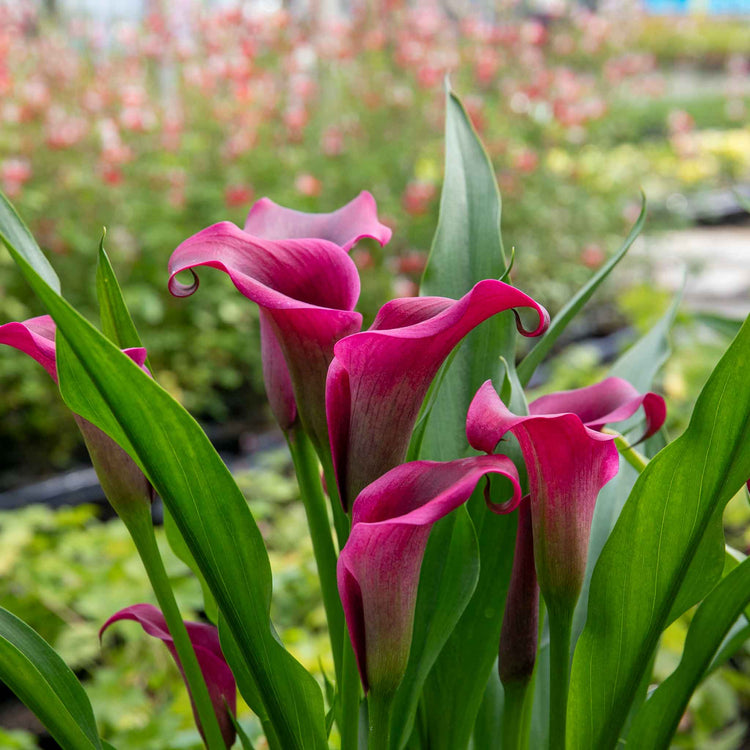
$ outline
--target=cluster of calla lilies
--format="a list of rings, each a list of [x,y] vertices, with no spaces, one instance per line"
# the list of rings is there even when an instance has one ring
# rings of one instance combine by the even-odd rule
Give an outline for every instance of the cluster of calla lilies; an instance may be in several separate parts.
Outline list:
[[[481,454],[445,462],[419,460],[405,462],[413,430],[429,387],[448,356],[470,331],[492,316],[512,309],[523,336],[540,336],[550,323],[546,310],[529,296],[501,280],[483,279],[461,298],[421,297],[394,299],[383,306],[369,329],[361,332],[362,316],[354,310],[359,294],[359,274],[348,252],[362,237],[386,243],[392,232],[378,220],[374,198],[366,191],[332,214],[305,214],[260,199],[251,209],[243,230],[228,222],[215,224],[184,241],[169,259],[169,290],[178,297],[192,294],[199,284],[194,269],[203,265],[224,271],[240,293],[259,306],[263,370],[269,404],[294,453],[302,434],[310,440],[324,468],[339,547],[335,574],[340,605],[331,594],[330,539],[312,534],[329,620],[341,605],[363,688],[369,697],[372,747],[388,747],[390,732],[388,706],[404,675],[409,658],[422,559],[433,524],[466,502],[482,479],[496,474],[507,480],[502,502],[487,496],[488,511],[500,514],[519,512],[515,555],[499,645],[499,673],[505,686],[528,683],[535,667],[540,590],[552,622],[561,623],[562,642],[552,647],[569,650],[571,618],[582,588],[592,516],[599,490],[618,473],[619,458],[614,435],[601,432],[605,425],[626,420],[643,407],[646,419],[645,439],[659,430],[665,420],[665,401],[654,393],[639,394],[627,381],[612,377],[590,387],[545,395],[529,404],[528,414],[513,414],[488,379],[475,394],[466,419],[467,443]],[[82,417],[76,417],[105,492],[117,512],[127,517],[129,503],[152,500],[152,488],[132,459],[103,432]],[[186,623],[226,747],[234,743],[236,692],[233,674],[223,657],[216,629],[209,624]],[[37,360],[56,381],[55,326],[49,315],[0,326],[0,342],[21,350]],[[183,668],[163,614],[151,605],[135,604],[110,617],[101,630],[122,619],[137,620],[149,635],[162,639]],[[527,483],[504,450],[509,432],[520,446]],[[535,327],[526,331],[516,310],[529,307],[538,318]],[[145,349],[124,350],[133,361],[145,370]],[[338,672],[344,658],[340,643],[332,642]],[[194,273],[191,285],[182,284],[177,276],[186,271]],[[198,724],[206,738],[201,716],[196,710]]]

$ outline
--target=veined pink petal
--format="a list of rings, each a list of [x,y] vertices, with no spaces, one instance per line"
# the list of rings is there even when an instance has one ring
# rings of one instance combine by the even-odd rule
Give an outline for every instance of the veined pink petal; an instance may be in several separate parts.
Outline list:
[[[326,400],[331,448],[343,504],[346,509],[362,488],[403,460],[420,406],[432,380],[444,360],[459,341],[477,325],[498,312],[519,307],[532,307],[539,315],[539,325],[532,331],[521,331],[526,335],[538,335],[544,331],[549,321],[547,312],[531,298],[514,287],[495,280],[483,280],[459,300],[431,297],[397,299],[383,306],[369,330],[340,340],[334,348],[335,358],[330,372]],[[344,372],[348,387],[341,388]]]
[[[619,459],[613,438],[586,427],[578,416],[572,413],[519,416],[512,414],[502,402],[490,381],[486,381],[479,390],[471,404],[467,418],[467,437],[472,447],[489,453],[494,452],[499,441],[510,430],[519,442],[528,471],[533,533],[534,554],[539,585],[548,605],[574,606],[579,594],[585,570],[591,521],[597,496],[602,487],[615,476],[619,467]]]
[[[333,346],[337,340],[361,328],[361,314],[352,311],[359,295],[359,277],[353,261],[333,243],[320,239],[290,240],[265,240],[249,235],[230,223],[223,222],[203,230],[181,244],[173,253],[169,263],[169,290],[178,297],[190,294],[197,288],[197,276],[192,285],[184,286],[175,278],[178,273],[201,266],[217,268],[227,273],[238,290],[245,296],[257,303],[264,313],[264,337],[273,331],[286,362],[300,416],[308,431],[324,445],[328,442],[324,405],[326,372],[333,355]],[[279,359],[276,355],[269,365],[267,387],[269,391],[285,380]],[[273,399],[282,416],[289,417],[287,390]],[[264,342],[266,352],[273,352],[273,342]]]
[[[663,397],[653,392],[641,394],[628,382],[618,377],[609,377],[599,383],[583,388],[544,395],[529,404],[529,414],[573,413],[578,415],[586,426],[597,431],[607,424],[624,420],[633,415],[642,404],[646,418],[646,430],[640,441],[648,438],[660,429],[666,419],[666,407]]]
[[[366,487],[354,502],[351,534],[338,560],[338,585],[363,685],[385,693],[395,690],[403,676],[410,649],[419,575],[425,548],[432,525],[467,500],[482,477],[491,473],[501,474],[511,481],[513,491],[509,511],[516,507],[521,498],[517,472],[511,461],[503,456],[479,456],[445,463],[420,461],[400,465]]]
[[[5,344],[24,352],[40,363],[56,383],[57,381],[55,345],[55,323],[49,315],[44,315],[21,322],[11,322],[0,326],[0,344]]]
[[[354,199],[334,212],[328,213],[306,213],[280,206],[268,198],[262,198],[250,209],[243,231],[260,238],[278,240],[287,239],[317,238],[330,241],[348,252],[361,238],[370,237],[384,245],[389,241],[392,233],[389,228],[378,221],[376,204],[372,195],[364,190]]]
[[[236,687],[235,680],[221,650],[217,629],[209,624],[191,622],[184,622],[206,684],[227,747],[231,747],[235,738],[235,730],[226,706],[236,716]],[[105,630],[114,623],[123,620],[132,620],[138,622],[147,634],[160,640],[167,646],[185,680],[184,673],[171,635],[161,611],[151,604],[136,604],[121,610],[108,619],[101,628],[99,634],[101,638]],[[196,722],[201,732],[203,732],[191,694],[191,701]]]

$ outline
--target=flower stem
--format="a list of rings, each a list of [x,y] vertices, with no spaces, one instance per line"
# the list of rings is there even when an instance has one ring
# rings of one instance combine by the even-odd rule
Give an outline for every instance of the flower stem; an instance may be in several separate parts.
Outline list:
[[[205,681],[179,609],[157,545],[149,508],[143,505],[143,512],[129,514],[124,520],[140,556],[173,640],[185,678],[199,718],[206,745],[210,750],[222,750],[226,747]]]
[[[368,709],[369,729],[368,750],[389,750],[392,700],[393,696],[391,694],[387,695],[377,694],[371,690],[368,697]]]
[[[348,632],[345,632],[343,646],[343,669],[342,680],[340,684],[341,704],[341,750],[357,750],[359,746],[359,715],[360,693],[360,679],[355,656]]]
[[[530,701],[526,699],[530,694],[529,687],[533,684],[532,679],[516,681],[503,685],[504,691],[504,704],[502,724],[502,750],[526,750],[528,739],[527,719],[530,714]]]
[[[332,508],[334,524],[336,531],[339,550],[343,549],[349,535],[350,529],[350,520],[342,506],[335,474],[331,457],[329,451],[320,451],[319,456],[323,468],[326,485]]]
[[[327,619],[337,681],[341,685],[342,673],[342,646],[345,636],[344,619],[343,610],[338,593],[336,573],[337,560],[325,498],[321,486],[318,460],[311,441],[302,429],[294,428],[286,435],[297,476],[309,528],[320,581],[322,596]]]
[[[623,457],[638,473],[642,473],[648,464],[650,459],[647,458],[627,442],[623,435],[609,428],[604,428],[602,432],[613,435],[615,439],[614,441],[618,451]]]
[[[549,746],[550,750],[565,750],[566,740],[566,719],[569,681],[570,649],[573,609],[562,611],[556,607],[548,609],[550,636],[550,707]]]

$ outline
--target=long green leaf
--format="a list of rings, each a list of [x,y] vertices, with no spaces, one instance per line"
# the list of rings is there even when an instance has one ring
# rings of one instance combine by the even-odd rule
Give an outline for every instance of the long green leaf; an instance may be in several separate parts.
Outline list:
[[[621,458],[619,471],[616,477],[602,489],[596,503],[590,535],[587,566],[584,582],[574,618],[573,633],[573,644],[577,640],[586,619],[589,588],[593,570],[606,541],[611,533],[638,476],[633,467]],[[656,375],[670,355],[669,335],[682,295],[677,295],[668,309],[652,328],[614,362],[608,374],[628,380],[641,394],[652,390]],[[647,442],[647,448],[651,447],[653,439]],[[639,420],[637,414],[631,422]]]
[[[144,347],[127,307],[115,273],[104,247],[105,232],[100,240],[96,280],[96,287],[103,333],[121,349],[136,347]],[[203,592],[204,608],[209,619],[213,622],[217,621],[217,605],[199,568],[188,548],[168,510],[164,508],[164,526],[168,542],[173,551],[193,572],[199,580]],[[147,357],[146,365],[154,374]]]
[[[411,733],[422,688],[429,672],[468,603],[477,585],[480,567],[477,537],[470,516],[464,507],[438,523],[431,533],[423,564],[429,574],[420,578],[417,610],[407,671],[395,697],[392,712],[392,747],[399,750],[405,746]]]
[[[458,97],[446,84],[445,169],[438,225],[421,285],[420,294],[460,298],[482,279],[502,277],[506,265],[500,229],[501,201],[491,163]],[[454,356],[437,392],[430,395],[432,406],[422,439],[421,457],[439,460],[450,460],[468,454],[469,449],[465,437],[465,420],[469,404],[480,385],[488,378],[498,379],[500,371],[499,357],[514,363],[516,333],[514,317],[509,310],[488,320],[467,336]]]
[[[496,660],[502,619],[512,563],[517,520],[517,514],[499,516],[488,511],[481,490],[473,494],[468,506],[478,537],[480,553],[480,575],[475,592],[437,660],[425,683],[424,690],[424,707],[428,739],[426,746],[434,750],[454,750],[467,747],[482,702],[486,685]]]
[[[106,336],[121,349],[143,346],[142,342],[125,303],[122,292],[107,254],[104,248],[104,241],[105,233],[100,240],[96,278],[96,288],[100,311],[100,317],[103,331]]]
[[[595,568],[591,584],[587,622],[577,646],[572,669],[568,723],[568,744],[571,750],[614,747],[638,687],[663,630],[669,620],[674,599],[686,577],[690,565],[709,524],[750,475],[750,389],[747,385],[747,362],[750,358],[750,321],[747,321],[713,372],[699,398],[686,433],[658,453],[638,479]]]
[[[73,673],[49,644],[25,623],[5,609],[0,608],[0,681],[5,683],[34,713],[64,750],[102,749],[92,709],[85,692]]]
[[[703,677],[725,636],[750,601],[750,560],[746,560],[726,576],[699,606],[691,622],[680,663],[675,671],[658,687],[638,713],[628,735],[628,744],[634,747],[667,748],[685,710],[691,695]]]
[[[242,654],[261,691],[269,715],[285,748],[322,748],[326,746],[322,693],[313,679],[274,637],[270,628],[271,571],[260,532],[236,483],[197,423],[176,401],[52,290],[14,247],[8,246],[15,261],[58,325],[58,362],[61,390],[70,408],[104,430],[134,457],[165,502],[216,598]]]
[[[60,282],[54,270],[42,252],[32,234],[18,216],[14,208],[4,194],[0,191],[0,239],[9,248],[14,248],[17,252],[54,291],[60,292]]]
[[[646,197],[642,194],[642,204],[639,216],[623,244],[620,248],[608,261],[564,307],[552,320],[547,331],[526,356],[518,367],[518,375],[522,384],[527,385],[536,369],[568,325],[624,256],[640,233],[645,222],[646,216]]]

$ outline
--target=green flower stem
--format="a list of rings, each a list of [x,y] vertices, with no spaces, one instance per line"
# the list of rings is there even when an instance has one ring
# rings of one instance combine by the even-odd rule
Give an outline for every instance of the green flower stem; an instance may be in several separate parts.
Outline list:
[[[338,682],[339,694],[341,698],[341,718],[340,729],[342,750],[357,750],[359,743],[359,722],[360,680],[355,657],[347,629],[343,627],[343,670]],[[350,519],[344,511],[341,503],[330,451],[319,449],[319,456],[323,469],[328,494],[330,499],[339,550],[343,548],[348,538],[350,530]]]
[[[620,454],[638,473],[642,473],[650,461],[642,454],[629,444],[625,438],[619,433],[605,427],[601,432],[614,436],[617,449]]]
[[[360,680],[355,656],[348,632],[345,632],[343,647],[343,673],[340,691],[341,697],[341,750],[357,750],[359,746],[359,715],[360,693]]]
[[[344,510],[342,506],[335,474],[329,449],[324,451],[320,451],[319,455],[324,474],[326,484],[326,488],[331,502],[334,524],[336,532],[339,550],[343,549],[349,535],[350,529],[350,519]]]
[[[528,690],[533,684],[532,678],[521,681],[514,681],[503,685],[504,693],[504,703],[502,723],[502,750],[525,750],[528,742],[528,731],[527,720],[530,716],[530,706],[531,702],[528,698],[533,691]]]
[[[287,439],[294,465],[306,514],[319,576],[323,601],[327,619],[337,680],[340,685],[342,677],[342,647],[345,635],[343,608],[338,594],[336,571],[337,560],[325,498],[322,490],[318,460],[312,442],[301,428],[292,428],[287,435]]]
[[[390,737],[391,712],[393,695],[380,695],[370,690],[368,698],[368,711],[369,729],[368,750],[389,750]]]
[[[569,680],[570,654],[573,608],[568,611],[548,607],[548,611],[550,635],[550,707],[549,746],[550,750],[565,750],[566,721]]]
[[[173,640],[187,683],[199,717],[207,748],[211,750],[225,750],[226,747],[206,684],[180,612],[156,542],[149,506],[144,504],[141,511],[129,513],[123,520],[134,542],[142,561]]]

